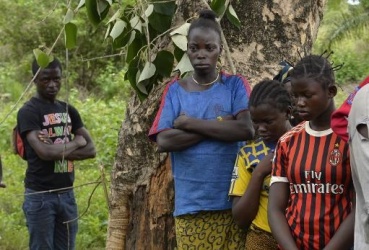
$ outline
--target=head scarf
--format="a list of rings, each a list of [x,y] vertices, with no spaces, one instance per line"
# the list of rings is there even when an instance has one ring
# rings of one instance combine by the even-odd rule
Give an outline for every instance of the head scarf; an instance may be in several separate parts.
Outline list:
[[[276,80],[284,84],[290,81],[289,73],[293,68],[291,64],[286,61],[282,61],[278,64],[283,67],[282,68],[278,73],[273,79],[274,80]]]

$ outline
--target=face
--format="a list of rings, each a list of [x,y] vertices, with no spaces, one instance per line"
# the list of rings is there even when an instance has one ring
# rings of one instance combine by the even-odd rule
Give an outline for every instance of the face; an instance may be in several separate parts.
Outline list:
[[[188,37],[188,46],[187,53],[191,63],[195,71],[205,73],[209,72],[214,72],[219,57],[221,52],[220,38],[217,32],[212,29],[195,28],[191,30],[191,31]]]
[[[252,121],[257,134],[266,142],[277,142],[278,140],[288,129],[286,122],[288,120],[289,110],[283,112],[280,110],[269,104],[262,104],[256,107],[250,106],[250,112]]]
[[[45,100],[52,101],[54,101],[60,89],[61,85],[61,72],[60,68],[47,68],[45,69],[41,69],[39,73],[34,82],[35,82],[37,89],[37,93],[39,97]]]
[[[333,102],[332,99],[335,94],[331,87],[323,88],[322,84],[311,78],[299,78],[297,79],[292,79],[291,83],[292,89],[292,95],[294,99],[296,111],[301,118],[308,121],[313,120],[318,117],[331,106]]]

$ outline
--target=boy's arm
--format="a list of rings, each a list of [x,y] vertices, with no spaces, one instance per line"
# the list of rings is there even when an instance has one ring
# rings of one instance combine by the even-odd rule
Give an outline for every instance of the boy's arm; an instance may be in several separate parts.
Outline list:
[[[86,145],[77,149],[73,151],[67,156],[65,158],[68,160],[81,160],[90,158],[94,158],[96,156],[96,152],[94,144],[92,139],[88,131],[85,127],[82,127],[76,130],[75,136],[82,136],[86,141]]]
[[[86,142],[85,138],[81,135],[76,135],[74,139],[68,143],[60,144],[49,144],[42,142],[39,138],[40,130],[32,130],[26,134],[26,138],[30,145],[41,159],[47,161],[55,160],[59,160],[65,158],[67,158],[70,153],[79,148],[85,146],[87,142]]]

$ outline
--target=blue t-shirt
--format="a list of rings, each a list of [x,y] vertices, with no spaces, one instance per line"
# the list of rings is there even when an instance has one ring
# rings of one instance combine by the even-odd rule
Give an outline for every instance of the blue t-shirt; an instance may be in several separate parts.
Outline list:
[[[171,160],[175,189],[175,207],[174,216],[196,213],[200,211],[223,210],[231,208],[231,203],[228,198],[228,192],[233,168],[240,143],[236,142],[230,143],[212,139],[202,141],[182,151],[175,152],[171,152]],[[173,121],[182,113],[194,118],[209,120],[214,120],[219,116],[236,115],[242,111],[247,110],[250,90],[250,87],[245,79],[236,75],[227,75],[223,73],[220,81],[216,83],[208,89],[203,91],[188,91],[181,87],[177,80],[167,85],[158,112],[149,134],[150,138],[155,141],[156,135],[162,131],[173,128]]]

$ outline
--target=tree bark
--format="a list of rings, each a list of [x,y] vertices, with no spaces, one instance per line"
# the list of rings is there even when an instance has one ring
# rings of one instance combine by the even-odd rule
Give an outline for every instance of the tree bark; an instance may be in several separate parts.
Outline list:
[[[174,195],[169,158],[167,153],[158,154],[155,143],[149,142],[147,135],[160,103],[160,99],[165,83],[155,87],[148,98],[144,102],[140,102],[137,97],[133,95],[126,112],[126,117],[119,134],[119,143],[111,178],[110,213],[106,249],[174,249],[176,245],[175,240],[174,221],[172,216]],[[242,26],[239,30],[233,26],[226,20],[222,20],[221,24],[229,45],[233,61],[239,73],[245,75],[252,85],[264,78],[271,77],[279,71],[278,63],[284,58],[293,63],[309,52],[316,37],[326,0],[309,1],[301,0],[292,1],[286,0],[262,0],[258,1],[248,0],[246,1],[233,1],[232,3],[241,22]],[[195,0],[177,1],[178,8],[173,25],[180,23],[192,16],[206,5],[201,1]],[[229,70],[229,65],[224,61],[224,68]],[[164,46],[170,46],[168,40],[163,42]]]

